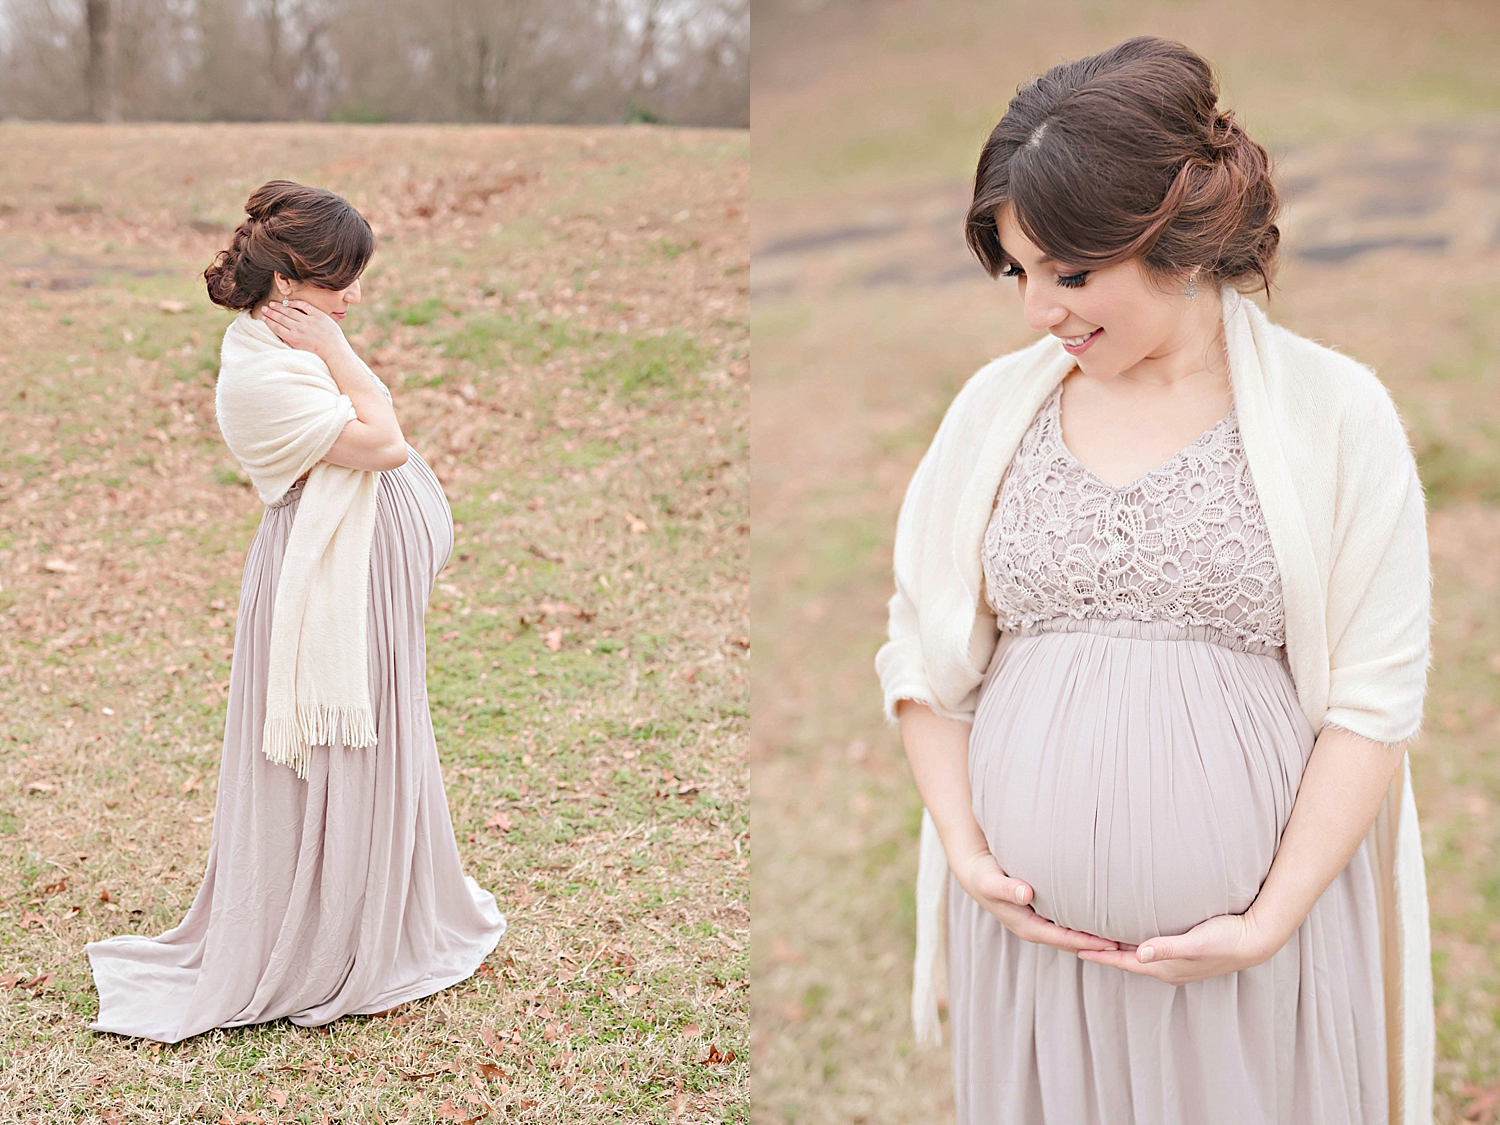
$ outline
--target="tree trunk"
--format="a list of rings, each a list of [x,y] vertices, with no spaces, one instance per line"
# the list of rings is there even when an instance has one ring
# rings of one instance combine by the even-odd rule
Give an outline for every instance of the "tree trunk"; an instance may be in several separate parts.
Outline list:
[[[90,117],[94,120],[104,122],[118,121],[119,117],[115,85],[115,31],[113,17],[113,0],[86,0],[86,15],[88,46],[87,79]]]

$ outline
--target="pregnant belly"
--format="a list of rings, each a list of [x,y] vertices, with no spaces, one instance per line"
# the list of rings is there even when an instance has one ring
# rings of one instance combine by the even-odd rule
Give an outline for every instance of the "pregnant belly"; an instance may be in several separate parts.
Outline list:
[[[1146,639],[1081,631],[1012,639],[1000,653],[982,692],[971,739],[970,768],[975,813],[1003,870],[1034,887],[1033,909],[1062,925],[1133,945],[1155,936],[1181,934],[1212,915],[1241,913],[1253,902],[1275,856],[1313,739],[1283,663],[1274,657],[1237,651],[1207,641]]]

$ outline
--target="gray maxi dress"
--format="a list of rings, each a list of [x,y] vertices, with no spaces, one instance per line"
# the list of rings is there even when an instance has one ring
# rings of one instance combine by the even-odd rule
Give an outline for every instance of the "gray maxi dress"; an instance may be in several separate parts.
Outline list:
[[[1039,410],[1003,480],[983,546],[986,596],[1001,625],[1001,640],[982,685],[969,746],[973,809],[1003,870],[1034,887],[1034,910],[1059,924],[1134,945],[1154,936],[1180,934],[1213,915],[1243,912],[1253,901],[1277,851],[1313,742],[1286,664],[1279,576],[1233,411],[1164,464],[1123,487],[1108,486],[1073,457],[1061,439],[1060,387]],[[1387,1112],[1384,1012],[1374,878],[1364,843],[1285,946],[1263,965],[1178,987],[1019,939],[949,879],[950,1013],[959,1125],[1385,1125]]]
[[[347,1014],[370,1014],[442,990],[472,975],[507,929],[494,897],[463,872],[447,805],[427,698],[424,616],[429,595],[453,548],[452,516],[440,484],[426,462],[413,450],[404,466],[380,473],[371,553],[368,622],[369,690],[377,728],[377,745],[356,750],[340,744],[317,749],[307,779],[266,759],[260,748],[273,603],[282,559],[303,488],[300,481],[264,513],[244,568],[213,830],[204,880],[181,924],[157,937],[120,935],[86,945],[99,995],[97,1030],[172,1043],[217,1027],[235,1027],[284,1018],[300,1026],[321,1026]]]

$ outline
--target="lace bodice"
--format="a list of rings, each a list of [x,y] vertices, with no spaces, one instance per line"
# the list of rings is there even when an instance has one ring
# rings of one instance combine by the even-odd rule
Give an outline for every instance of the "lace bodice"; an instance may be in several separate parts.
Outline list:
[[[1061,439],[1061,384],[1040,410],[1024,436],[1003,481],[984,540],[983,561],[988,601],[1003,630],[1028,630],[1055,617],[1157,621],[1214,628],[1253,646],[1283,647],[1285,631],[1279,572],[1242,444],[1235,409],[1162,465],[1120,489],[1106,484],[1074,457]]]

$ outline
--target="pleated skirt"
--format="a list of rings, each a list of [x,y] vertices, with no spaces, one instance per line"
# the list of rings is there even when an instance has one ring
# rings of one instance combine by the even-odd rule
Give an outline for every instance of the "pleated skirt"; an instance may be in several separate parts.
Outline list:
[[[1178,935],[1213,915],[1241,913],[1252,904],[1276,854],[1314,740],[1279,647],[1260,650],[1211,629],[1174,623],[1062,619],[1003,637],[981,689],[969,750],[974,812],[1003,870],[1032,884],[1036,912],[1065,926],[1134,945],[1154,936]],[[959,1125],[1387,1125],[1384,1014],[1376,895],[1372,866],[1363,843],[1286,945],[1263,965],[1181,986],[1079,959],[1074,953],[1017,938],[950,879],[948,901],[951,1034]]]
[[[300,1026],[322,1026],[344,1015],[375,1013],[448,987],[471,976],[505,933],[506,923],[492,894],[464,874],[447,805],[426,691],[425,614],[427,601],[454,545],[451,513],[438,480],[423,459],[413,450],[404,466],[380,474],[371,554],[368,623],[369,687],[378,743],[362,749],[339,744],[316,748],[307,778],[266,759],[261,750],[273,603],[283,555],[301,497],[301,483],[266,511],[248,553],[243,577],[213,828],[205,874],[194,901],[179,925],[155,937],[123,934],[86,945],[100,1001],[94,1030],[172,1043],[217,1027],[236,1027],[284,1018]]]

